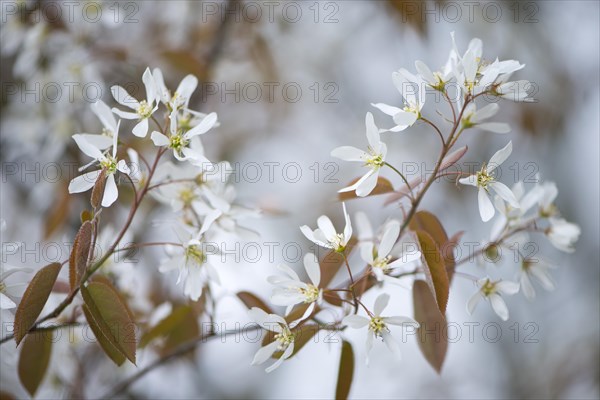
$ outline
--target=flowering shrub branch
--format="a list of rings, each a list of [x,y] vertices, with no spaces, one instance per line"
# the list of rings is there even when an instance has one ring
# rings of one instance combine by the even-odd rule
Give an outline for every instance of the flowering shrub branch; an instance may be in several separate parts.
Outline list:
[[[339,191],[345,225],[336,227],[328,216],[319,216],[315,229],[306,224],[299,229],[306,239],[329,253],[322,259],[310,252],[303,257],[304,280],[291,266],[278,265],[278,273],[267,278],[272,287],[271,304],[285,307],[284,315],[274,312],[259,295],[249,292],[236,293],[256,325],[223,333],[199,331],[200,319],[216,320],[215,309],[219,299],[213,295],[215,286],[223,284],[208,243],[224,234],[242,239],[256,236],[256,232],[242,225],[242,219],[259,217],[260,211],[237,203],[235,188],[228,180],[231,169],[229,163],[209,161],[200,138],[220,125],[216,113],[205,114],[188,107],[199,80],[191,74],[185,77],[174,92],[166,87],[161,69],[144,70],[145,99],[135,99],[120,85],[110,89],[116,103],[128,109],[112,108],[100,101],[91,107],[104,127],[101,134],[77,133],[72,137],[83,154],[92,159],[68,185],[71,194],[90,192],[91,210],[84,211],[69,259],[43,267],[30,282],[18,306],[10,297],[2,275],[3,308],[16,308],[14,334],[2,338],[2,344],[14,338],[22,353],[23,365],[38,348],[30,338],[47,331],[88,324],[105,354],[116,364],[136,363],[138,351],[155,351],[161,356],[119,384],[106,397],[121,393],[148,372],[191,351],[207,339],[261,329],[266,333],[251,363],[257,365],[269,362],[266,373],[277,369],[296,354],[320,331],[332,331],[344,337],[336,398],[347,397],[351,385],[355,348],[346,337],[348,328],[366,330],[366,361],[376,338],[383,341],[392,354],[400,354],[400,346],[393,337],[391,326],[417,328],[419,345],[428,362],[440,373],[447,349],[447,338],[436,342],[421,333],[428,324],[445,324],[450,287],[455,276],[471,280],[477,289],[466,305],[470,314],[481,300],[487,300],[500,319],[507,320],[510,313],[502,297],[522,292],[528,299],[535,296],[534,280],[547,290],[555,288],[549,272],[553,265],[532,256],[521,248],[531,234],[544,234],[557,249],[571,253],[580,234],[579,227],[562,219],[554,203],[558,190],[552,182],[539,182],[527,192],[522,181],[510,188],[498,180],[497,169],[513,152],[510,141],[474,174],[450,171],[468,152],[467,146],[455,149],[463,133],[474,128],[504,135],[511,129],[506,123],[488,122],[500,109],[496,102],[479,107],[482,99],[530,101],[526,81],[510,81],[511,75],[525,67],[515,60],[485,62],[480,39],[473,39],[464,53],[459,52],[452,36],[452,49],[445,67],[433,73],[422,61],[415,62],[416,75],[402,68],[391,76],[405,103],[400,107],[379,103],[372,105],[393,120],[390,129],[379,129],[371,112],[365,115],[367,150],[346,145],[332,150],[331,156],[360,164],[367,172]],[[111,255],[156,246],[166,252],[157,269],[162,273],[177,271],[176,285],[180,285],[187,302],[166,304],[167,312],[139,323],[135,296],[123,296],[124,286],[111,277]],[[457,259],[453,249],[459,245],[463,232],[449,236],[437,216],[419,208],[428,190],[443,176],[455,176],[455,183],[477,187],[479,215],[484,223],[497,216],[487,245],[468,256]],[[401,134],[420,121],[429,126],[440,139],[441,148],[430,177],[409,180],[390,160],[385,136]],[[136,216],[148,197],[170,208],[178,221],[167,226],[177,236],[172,240],[135,243],[122,247]],[[346,200],[382,194],[399,206],[402,216],[393,216],[378,229],[373,229],[365,212],[357,213],[353,221],[347,210]],[[514,249],[518,257],[517,281],[472,276],[459,269],[468,262],[500,259],[501,248]],[[389,315],[384,311],[396,286],[412,280],[414,316]],[[120,192],[130,189],[132,196],[129,212],[118,233],[102,222],[103,210],[119,205]],[[451,112],[447,130],[425,117],[426,100],[431,91],[441,95]],[[62,269],[68,263],[69,287],[63,300],[49,313],[41,315]],[[155,147],[152,163],[119,135],[124,120],[134,121],[130,139]],[[25,381],[28,392],[33,396],[44,376],[43,372]],[[382,174],[387,168],[400,178],[402,186],[396,189]],[[345,270],[344,282],[332,285],[337,271]],[[362,299],[369,290],[380,292],[373,302]],[[99,255],[96,244],[106,241],[106,251]],[[399,250],[406,243],[414,243],[412,251]],[[352,264],[356,252],[361,271]],[[49,359],[51,343],[42,349]],[[333,310],[334,318],[328,318],[324,310]],[[141,328],[141,336],[135,333],[134,327]]]

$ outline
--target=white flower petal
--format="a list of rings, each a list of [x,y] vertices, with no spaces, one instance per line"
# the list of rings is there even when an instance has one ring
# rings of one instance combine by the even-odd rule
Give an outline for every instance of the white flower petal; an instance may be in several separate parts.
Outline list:
[[[492,307],[496,314],[504,321],[508,320],[509,316],[509,312],[505,302],[502,297],[496,294],[490,294],[488,297],[490,301]]]
[[[156,146],[160,147],[169,145],[170,141],[168,137],[157,131],[153,131],[151,135],[151,139]]]
[[[483,123],[475,125],[480,129],[488,131],[495,133],[504,134],[509,133],[511,130],[510,125],[506,124],[507,123],[493,122],[489,122],[487,123]]]
[[[506,146],[495,153],[490,159],[487,168],[489,174],[496,168],[500,165],[509,157],[512,152],[512,140]]]
[[[145,119],[140,120],[134,127],[132,131],[133,134],[138,137],[146,137],[149,127],[149,123],[147,118],[143,118]]]
[[[216,124],[217,120],[217,113],[213,112],[205,117],[200,123],[185,133],[185,138],[189,139],[195,136],[200,135],[205,133],[209,130]]]
[[[400,230],[400,223],[394,221],[387,224],[380,243],[378,249],[378,258],[386,257],[390,253],[398,238]]]
[[[120,86],[116,85],[111,87],[111,92],[115,100],[120,104],[130,108],[136,111],[139,102],[134,98],[123,88]],[[112,110],[115,112],[115,109]]]
[[[477,186],[477,175],[470,175],[470,176],[463,178],[462,177],[459,181],[459,183],[466,185]]]
[[[101,150],[97,147],[88,141],[86,136],[78,134],[72,135],[72,137],[82,152],[92,158],[98,160],[105,158]],[[112,144],[112,138],[111,141]]]
[[[318,287],[320,283],[321,275],[320,267],[315,255],[312,253],[307,253],[304,258],[304,265],[309,278],[314,286]]]
[[[495,213],[495,209],[487,193],[483,188],[479,188],[478,193],[478,200],[480,215],[483,222],[487,222],[493,217]]]
[[[251,364],[252,365],[259,365],[265,362],[277,351],[279,343],[276,340],[264,346],[259,349],[256,353]]]
[[[116,201],[118,197],[118,191],[116,183],[114,178],[114,174],[109,174],[106,179],[106,181],[103,198],[101,203],[102,207],[108,207]]]
[[[381,111],[388,115],[393,117],[393,116],[402,111],[402,109],[397,107],[392,106],[382,103],[371,103],[372,106],[379,109]]]
[[[81,175],[73,179],[69,184],[68,189],[69,193],[79,193],[87,191],[93,187],[101,172],[101,170],[98,170],[90,172]]]
[[[389,302],[390,296],[386,293],[382,293],[376,298],[373,311],[376,316],[380,316],[383,311],[387,306]]]
[[[336,148],[331,151],[331,156],[337,158],[347,161],[364,162],[369,155],[364,151],[352,146],[342,146],[337,148]]]
[[[370,320],[367,318],[362,316],[356,315],[352,314],[354,315],[349,315],[345,317],[342,321],[343,324],[347,325],[352,328],[359,329],[365,327],[369,324]]]
[[[409,317],[401,316],[390,316],[392,317],[387,317],[383,318],[383,319],[386,324],[397,325],[397,326],[408,325],[419,327],[419,323],[417,322],[413,319]]]
[[[483,297],[480,291],[478,291],[468,300],[467,305],[467,310],[470,315],[472,315],[477,305]]]
[[[521,206],[513,193],[507,186],[502,183],[498,182],[492,182],[490,185],[493,190],[503,199],[509,203],[512,207],[517,209]]]

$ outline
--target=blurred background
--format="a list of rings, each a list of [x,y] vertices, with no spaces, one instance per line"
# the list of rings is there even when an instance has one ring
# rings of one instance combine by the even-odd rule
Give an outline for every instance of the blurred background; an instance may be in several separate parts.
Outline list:
[[[317,216],[327,213],[338,227],[344,222],[336,191],[360,173],[357,166],[330,158],[330,150],[341,145],[365,146],[364,115],[371,110],[379,127],[391,128],[391,119],[371,107],[370,103],[400,104],[401,99],[391,80],[391,72],[403,67],[414,71],[414,60],[422,60],[435,70],[447,61],[453,30],[461,53],[473,36],[483,39],[485,59],[515,59],[527,65],[513,78],[533,81],[537,102],[524,104],[502,102],[496,120],[510,123],[512,130],[506,137],[475,130],[464,134],[460,143],[470,146],[465,161],[485,161],[510,139],[515,147],[502,180],[508,184],[537,176],[558,183],[558,206],[564,217],[583,229],[575,254],[560,253],[541,238],[539,253],[558,267],[553,273],[558,288],[553,292],[540,291],[532,303],[519,294],[507,300],[512,319],[502,323],[488,307],[480,306],[474,316],[467,315],[464,304],[475,289],[469,280],[455,279],[450,294],[448,317],[459,335],[451,345],[440,377],[424,360],[413,337],[403,341],[401,361],[376,342],[370,366],[364,366],[364,332],[347,332],[357,355],[351,398],[592,398],[600,396],[599,195],[599,41],[600,6],[594,1],[459,2],[455,1],[368,1],[236,2],[171,1],[37,2],[1,1],[1,159],[2,163],[1,216],[8,226],[2,233],[3,263],[34,268],[65,258],[63,250],[76,231],[87,197],[68,195],[66,187],[84,162],[70,135],[80,132],[97,133],[102,128],[88,106],[99,98],[114,106],[109,87],[119,83],[140,99],[145,93],[140,78],[146,66],[162,68],[168,87],[174,88],[187,73],[195,74],[201,82],[191,101],[191,109],[218,113],[221,126],[202,138],[209,160],[229,160],[236,171],[233,178],[242,204],[263,209],[262,217],[247,224],[261,234],[259,242],[298,243],[305,252],[310,248],[297,226],[314,226]],[[328,398],[334,395],[340,348],[324,339],[310,344],[271,375],[249,364],[259,344],[240,340],[214,341],[201,345],[193,356],[177,359],[148,374],[121,396],[138,398]],[[136,369],[132,364],[117,368],[93,346],[70,345],[66,339],[54,347],[51,368],[37,398],[98,397]],[[278,246],[270,260],[265,246],[259,262],[231,259],[219,266],[223,284],[215,290],[220,301],[214,315],[230,329],[248,321],[242,304],[231,294],[248,289],[267,298],[271,290],[265,279],[281,261],[301,269]],[[479,220],[474,190],[457,189],[452,182],[441,182],[426,197],[422,207],[437,214],[450,234],[466,228],[464,242],[488,240],[490,227]],[[118,271],[120,289],[136,298],[148,312],[166,299],[183,299],[174,277],[157,273],[160,248],[138,253],[139,262]],[[439,145],[437,136],[422,123],[405,132],[384,134],[392,163],[415,162],[422,170],[432,170]],[[154,222],[169,218],[170,210],[150,201],[134,224],[132,235],[138,242],[168,237]],[[13,343],[2,346],[1,390],[27,397],[16,376],[16,355]],[[383,197],[348,202],[350,214],[365,210],[375,226],[400,213],[396,206],[383,207]],[[389,315],[412,315],[410,281],[393,291]],[[509,262],[482,269],[474,264],[464,269],[476,275],[513,275],[515,267]],[[126,214],[128,197],[124,194],[104,219],[118,227]],[[440,102],[431,101],[424,110],[436,119],[435,108],[448,112]],[[158,357],[149,350],[140,354],[140,368]],[[19,242],[25,251],[7,252],[5,247]],[[375,291],[364,298],[370,305],[376,296]],[[151,151],[150,140],[137,150]],[[397,186],[401,185],[393,175],[386,175]],[[3,312],[3,323],[12,316]]]

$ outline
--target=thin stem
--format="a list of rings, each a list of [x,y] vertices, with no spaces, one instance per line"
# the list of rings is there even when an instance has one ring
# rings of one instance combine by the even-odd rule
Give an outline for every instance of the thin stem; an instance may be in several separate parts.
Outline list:
[[[153,185],[148,188],[148,192],[156,188],[166,185],[178,183],[191,183],[195,182],[195,179],[189,178],[185,179],[176,179],[163,181]]]
[[[101,397],[102,399],[113,398],[124,391],[135,382],[151,371],[161,366],[178,357],[186,354],[196,349],[199,344],[210,339],[217,338],[224,338],[231,335],[239,335],[255,331],[261,329],[261,327],[257,325],[249,328],[245,328],[234,330],[224,332],[220,334],[212,332],[207,335],[201,336],[177,347],[173,351],[158,359],[120,383],[116,386],[108,393]]]
[[[446,145],[446,143],[442,133],[438,127],[432,122],[425,118],[421,117],[421,120],[426,123],[433,127],[434,129],[437,133],[440,138],[443,147],[447,146]]]
[[[349,275],[350,281],[351,282],[350,289],[352,296],[354,302],[355,312],[356,313],[358,309],[358,300],[355,293],[354,288],[354,280],[348,260],[345,253],[341,253],[343,257],[346,267],[347,271]]]
[[[401,178],[409,190],[409,194],[412,201],[414,201],[414,196],[413,189],[405,176],[399,170],[389,163],[388,162],[384,162],[384,164],[390,168],[398,174]]]

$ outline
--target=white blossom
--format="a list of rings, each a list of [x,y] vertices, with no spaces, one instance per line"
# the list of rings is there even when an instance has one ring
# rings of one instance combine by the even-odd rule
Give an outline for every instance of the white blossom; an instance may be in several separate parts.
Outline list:
[[[177,111],[173,111],[170,115],[170,135],[167,136],[160,132],[156,131],[152,131],[151,138],[155,145],[161,147],[165,146],[171,148],[176,159],[180,161],[190,160],[194,165],[203,166],[213,165],[204,155],[204,152],[200,141],[194,139],[210,130],[215,124],[217,120],[217,113],[208,114],[199,124],[190,129],[186,130],[178,126]]]
[[[344,324],[356,329],[368,328],[366,344],[366,363],[369,364],[369,354],[372,348],[374,339],[380,337],[391,352],[399,357],[400,355],[400,350],[398,345],[391,335],[388,325],[409,326],[417,327],[420,325],[411,318],[403,316],[396,316],[384,317],[380,315],[389,303],[389,295],[385,293],[381,293],[375,301],[373,314],[368,317],[360,316],[355,314],[346,316],[342,321]]]
[[[487,165],[483,165],[480,171],[473,175],[459,180],[462,184],[474,186],[478,188],[478,199],[480,216],[484,222],[488,221],[495,215],[495,209],[489,196],[490,189],[493,189],[495,193],[510,204],[513,208],[519,208],[520,206],[512,191],[505,185],[495,180],[494,170],[508,158],[512,151],[512,142],[509,142],[505,147],[494,154],[489,161]]]
[[[259,349],[256,353],[251,365],[258,365],[262,364],[272,357],[275,352],[283,352],[277,361],[265,369],[268,374],[277,368],[287,359],[291,356],[294,350],[294,343],[295,337],[285,319],[275,314],[269,314],[257,307],[253,307],[249,312],[250,317],[265,330],[275,332],[275,340]]]
[[[509,311],[501,295],[515,295],[519,290],[519,284],[514,282],[506,281],[491,281],[488,277],[477,281],[476,283],[479,289],[469,300],[467,304],[467,310],[469,314],[473,313],[478,303],[483,299],[489,301],[496,314],[504,321],[508,320],[509,316]]]
[[[300,229],[307,239],[322,247],[331,249],[337,252],[343,252],[352,235],[352,227],[349,215],[347,214],[345,203],[343,203],[343,210],[345,221],[345,227],[343,233],[338,233],[330,219],[324,215],[320,216],[317,221],[318,228],[313,231],[313,230],[306,225],[300,227]]]
[[[420,259],[421,255],[418,251],[412,254],[404,254],[392,262],[392,255],[390,254],[399,236],[400,230],[400,225],[398,221],[391,221],[385,225],[382,237],[377,248],[373,242],[365,242],[360,244],[360,250],[361,258],[370,266],[378,281],[382,281],[385,279],[395,279],[390,277],[386,276],[395,269]]]
[[[529,299],[535,298],[536,293],[532,283],[533,278],[540,283],[541,286],[546,290],[551,291],[555,289],[555,284],[550,274],[550,269],[556,268],[546,261],[539,258],[533,259],[527,258],[521,261],[521,267],[519,273],[519,279],[520,287],[524,295]]]
[[[156,86],[154,79],[149,68],[146,68],[142,78],[146,91],[146,100],[139,101],[134,98],[123,88],[117,85],[111,87],[111,92],[115,100],[120,104],[134,110],[134,112],[126,112],[113,107],[112,111],[124,119],[140,121],[135,126],[132,131],[135,136],[144,137],[147,135],[149,127],[149,119],[158,108]]]
[[[562,251],[570,253],[574,252],[574,245],[578,240],[581,233],[580,227],[561,218],[549,218],[550,226],[546,229],[546,234],[553,246]]]
[[[315,255],[313,253],[309,253],[304,256],[304,267],[311,283],[304,283],[295,272],[289,266],[282,264],[278,265],[278,269],[283,272],[286,276],[268,276],[267,281],[275,286],[271,298],[271,302],[276,305],[283,306],[287,306],[286,315],[290,312],[294,305],[302,303],[310,305],[301,319],[302,320],[312,313],[316,304],[322,301],[323,291],[319,287],[321,276],[320,267]]]
[[[163,261],[159,268],[160,273],[165,273],[176,269],[179,272],[176,284],[178,285],[183,281],[184,289],[184,295],[188,297],[193,301],[197,301],[202,294],[203,289],[209,281],[220,283],[219,277],[215,268],[209,261],[205,245],[197,238],[192,238],[183,242],[181,247],[177,246],[168,246],[166,249],[169,258]]]
[[[112,153],[104,152],[95,145],[89,142],[85,137],[78,135],[73,135],[74,140],[83,153],[95,160],[80,169],[82,170],[93,164],[98,164],[102,168],[97,170],[83,174],[71,180],[68,189],[70,193],[79,193],[84,192],[92,188],[103,170],[106,172],[106,180],[104,192],[101,204],[104,207],[108,207],[114,203],[118,197],[118,190],[114,175],[118,171],[124,174],[129,174],[130,170],[125,161],[117,159],[117,150],[119,123],[118,123],[112,139]]]
[[[377,183],[380,169],[385,163],[385,159],[387,152],[387,147],[385,143],[381,142],[379,131],[374,122],[373,115],[369,111],[365,119],[367,140],[369,145],[367,151],[364,151],[352,146],[344,146],[334,149],[331,153],[332,156],[346,161],[362,162],[365,167],[369,168],[368,172],[350,186],[339,190],[338,192],[343,192],[356,191],[356,196],[363,197],[369,195],[373,190]]]
[[[194,92],[198,84],[198,79],[192,75],[188,75],[182,80],[173,94],[170,91],[165,85],[162,71],[158,68],[153,69],[153,77],[156,85],[157,99],[167,107],[169,111],[182,109],[187,109],[192,93]]]
[[[510,127],[507,123],[493,122],[482,122],[494,116],[498,112],[499,108],[498,103],[491,103],[477,110],[475,103],[468,103],[461,119],[461,122],[464,129],[474,127],[495,133],[502,133],[502,134],[510,132]]]
[[[393,117],[396,126],[392,127],[389,131],[396,132],[402,131],[411,126],[421,117],[421,111],[425,103],[425,85],[419,76],[414,75],[405,69],[402,69],[392,74],[392,79],[395,86],[402,96],[404,100],[404,106],[401,108],[381,103],[371,104],[386,114]]]

